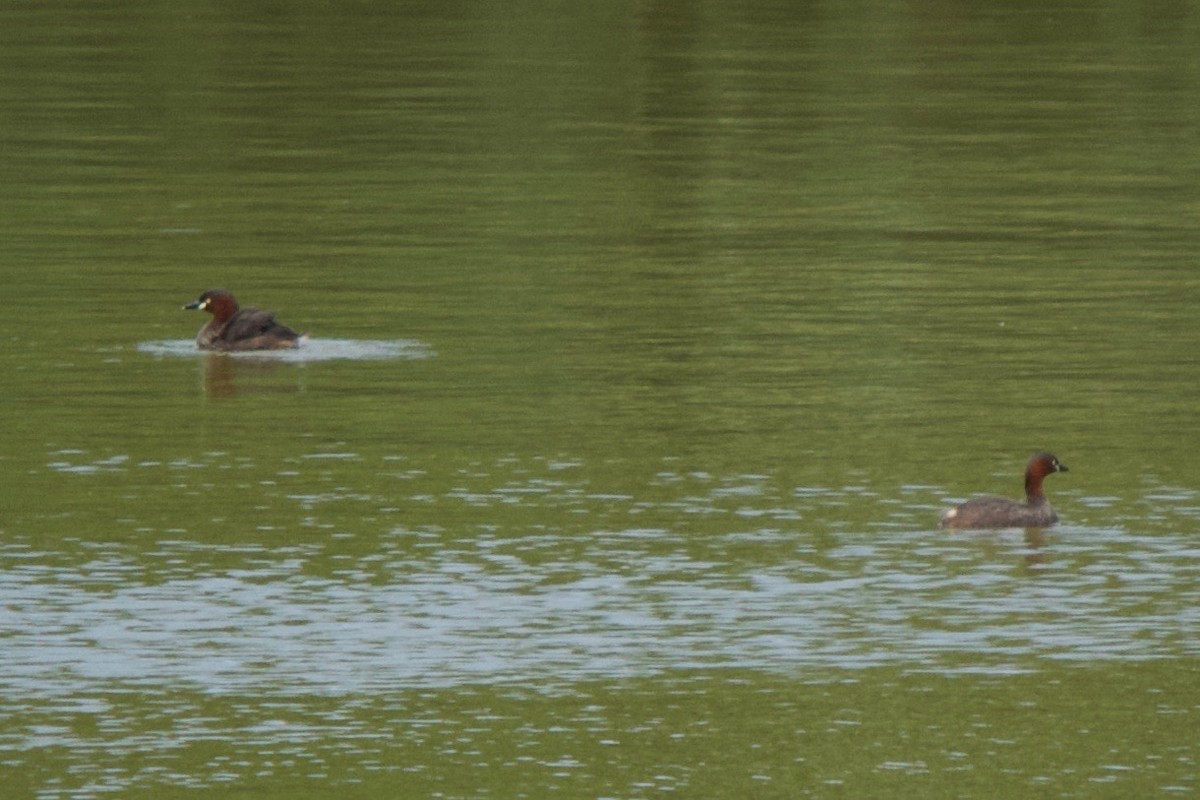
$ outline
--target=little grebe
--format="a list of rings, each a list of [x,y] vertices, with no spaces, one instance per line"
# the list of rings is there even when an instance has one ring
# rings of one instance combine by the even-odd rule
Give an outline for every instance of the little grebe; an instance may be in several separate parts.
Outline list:
[[[288,327],[277,322],[273,311],[265,311],[254,308],[240,308],[232,294],[219,288],[204,291],[197,300],[184,306],[183,309],[198,309],[207,311],[214,316],[201,330],[196,339],[197,348],[206,350],[237,351],[295,348],[299,346],[304,337]]]
[[[1069,469],[1052,454],[1043,452],[1034,455],[1027,465],[1025,473],[1025,501],[1021,502],[999,497],[982,497],[973,499],[948,510],[941,515],[940,524],[941,528],[972,529],[1020,527],[1047,527],[1057,522],[1057,516],[1043,493],[1042,485],[1045,477],[1055,472],[1065,472]]]

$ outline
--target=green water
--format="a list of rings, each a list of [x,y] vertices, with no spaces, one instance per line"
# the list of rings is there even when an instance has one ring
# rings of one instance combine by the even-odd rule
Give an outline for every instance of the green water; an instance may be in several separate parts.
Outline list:
[[[1188,5],[902,4],[576,4],[481,8],[440,3],[142,4],[23,5],[0,10],[0,263],[3,285],[0,477],[0,776],[20,797],[485,797],[1186,797],[1197,790],[1200,473],[1193,440],[1200,290],[1200,19]],[[308,350],[284,359],[197,355],[186,346],[204,320],[179,306],[220,285],[313,337]],[[1052,531],[949,535],[935,529],[939,509],[977,492],[1017,495],[1025,457],[1047,447],[1072,468],[1046,484],[1061,521]]]

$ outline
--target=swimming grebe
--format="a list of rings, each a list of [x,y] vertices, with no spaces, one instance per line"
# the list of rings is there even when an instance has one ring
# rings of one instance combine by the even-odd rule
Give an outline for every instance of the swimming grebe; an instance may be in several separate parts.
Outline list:
[[[1068,471],[1068,467],[1060,462],[1053,454],[1043,452],[1034,455],[1028,463],[1025,473],[1025,502],[1020,502],[1000,497],[982,497],[970,500],[943,513],[939,522],[942,528],[969,529],[1021,527],[1047,527],[1057,522],[1057,516],[1043,493],[1042,485],[1045,477],[1051,473]]]
[[[211,289],[203,292],[197,300],[184,306],[183,309],[198,309],[207,311],[214,316],[201,330],[196,339],[197,348],[206,350],[239,351],[296,348],[304,338],[294,330],[277,322],[273,311],[265,311],[254,308],[240,308],[234,296],[223,289]]]

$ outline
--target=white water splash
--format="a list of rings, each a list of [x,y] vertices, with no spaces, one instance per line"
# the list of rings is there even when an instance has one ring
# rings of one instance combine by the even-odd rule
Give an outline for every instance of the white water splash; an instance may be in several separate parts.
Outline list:
[[[159,357],[207,357],[211,356],[291,362],[309,362],[339,360],[389,360],[393,359],[418,360],[432,358],[435,354],[430,346],[417,340],[408,339],[386,340],[371,340],[306,338],[299,348],[280,350],[267,350],[227,353],[197,349],[193,340],[166,340],[143,342],[137,345],[137,351]]]

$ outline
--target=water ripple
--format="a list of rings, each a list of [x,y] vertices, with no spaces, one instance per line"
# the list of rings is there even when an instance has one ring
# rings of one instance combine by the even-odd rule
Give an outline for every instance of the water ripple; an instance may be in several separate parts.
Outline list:
[[[401,687],[610,678],[693,668],[747,668],[783,672],[893,665],[944,673],[1029,671],[1040,660],[1142,659],[1195,654],[1200,617],[1194,591],[1180,593],[1179,551],[1170,541],[1145,541],[1152,553],[1056,570],[1054,581],[1039,579],[1019,568],[1029,549],[1024,542],[1008,542],[998,563],[960,541],[923,546],[920,560],[904,555],[918,542],[914,533],[852,538],[822,554],[823,567],[796,559],[734,575],[714,562],[679,552],[647,551],[678,539],[667,532],[637,529],[595,534],[591,544],[569,561],[533,563],[554,542],[481,539],[474,548],[445,551],[417,565],[398,548],[379,563],[352,565],[332,577],[305,576],[303,553],[253,568],[138,582],[140,568],[109,555],[73,569],[45,567],[20,547],[3,551],[0,604],[8,610],[0,668],[9,695],[68,695],[82,683],[113,681],[150,687],[186,682],[212,692],[267,692],[279,684],[337,693]]]

